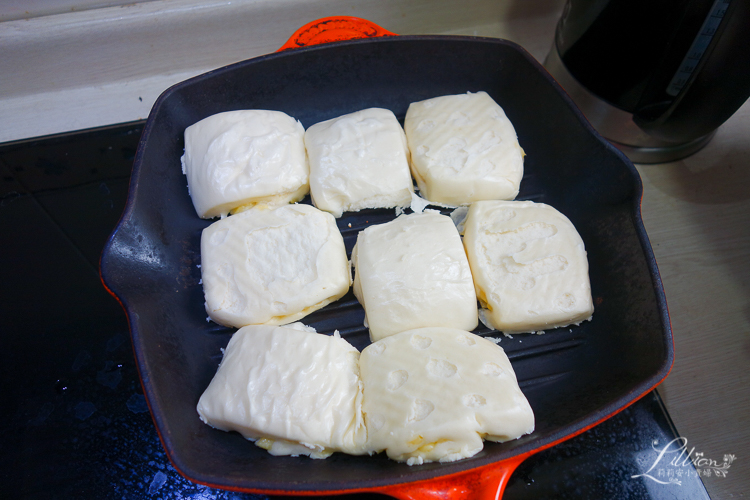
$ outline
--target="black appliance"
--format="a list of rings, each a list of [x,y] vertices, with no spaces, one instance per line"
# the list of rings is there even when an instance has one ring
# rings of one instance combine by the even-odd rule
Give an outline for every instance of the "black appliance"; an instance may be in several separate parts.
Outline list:
[[[556,30],[555,42],[545,62],[546,67],[573,99],[595,128],[635,162],[658,163],[680,159],[697,151],[709,141],[717,128],[729,118],[750,96],[750,37],[746,35],[750,22],[750,2],[737,0],[568,0]]]

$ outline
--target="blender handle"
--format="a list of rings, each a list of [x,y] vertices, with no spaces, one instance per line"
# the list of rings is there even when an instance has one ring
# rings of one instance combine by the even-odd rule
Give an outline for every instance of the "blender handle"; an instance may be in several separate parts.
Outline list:
[[[646,112],[639,112],[649,104],[640,103],[634,113],[634,122],[650,135],[666,141],[682,142],[705,136],[711,133],[728,119],[750,96],[750,37],[746,36],[750,22],[750,3],[743,0],[734,0],[729,5],[722,23],[697,68],[693,71],[692,78],[670,106],[657,116],[651,116]]]

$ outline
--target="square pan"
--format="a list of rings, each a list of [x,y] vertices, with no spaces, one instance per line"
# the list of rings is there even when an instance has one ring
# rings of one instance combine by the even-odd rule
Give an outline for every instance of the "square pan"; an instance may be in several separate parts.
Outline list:
[[[132,340],[146,399],[167,453],[175,468],[189,479],[216,487],[253,492],[311,494],[376,490],[395,485],[440,478],[524,456],[578,434],[633,403],[665,378],[673,362],[673,345],[665,298],[656,264],[640,216],[641,182],[631,162],[595,132],[564,92],[530,55],[513,43],[496,39],[447,36],[403,36],[334,43],[277,53],[234,64],[185,81],[165,91],[156,102],[146,124],[135,159],[127,206],[101,257],[102,282],[121,303],[129,318]],[[274,457],[235,434],[218,431],[200,422],[194,407],[213,376],[233,330],[206,321],[199,266],[201,230],[211,223],[196,216],[180,166],[186,127],[214,113],[242,109],[278,109],[298,119],[306,126],[367,107],[390,108],[402,122],[409,103],[437,96],[485,90],[504,108],[526,153],[525,172],[518,199],[548,203],[566,215],[577,228],[587,248],[595,310],[592,321],[538,335],[521,334],[500,341],[511,360],[519,381],[536,415],[536,431],[506,444],[488,443],[475,457],[448,464],[434,463],[411,467],[388,460],[384,455],[357,457],[338,453],[323,461],[300,457]],[[336,329],[359,350],[369,343],[362,309],[350,291],[345,297],[302,320],[324,334]],[[360,229],[395,218],[395,210],[367,210],[337,219],[349,253]],[[481,327],[474,332],[495,337],[502,335]]]

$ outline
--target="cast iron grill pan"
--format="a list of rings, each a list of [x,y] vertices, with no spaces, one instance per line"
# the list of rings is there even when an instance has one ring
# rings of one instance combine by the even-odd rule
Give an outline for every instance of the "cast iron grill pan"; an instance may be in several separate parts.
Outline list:
[[[605,419],[647,393],[666,376],[672,364],[673,348],[665,300],[655,261],[640,218],[641,183],[635,168],[623,155],[597,135],[557,84],[525,50],[507,41],[469,37],[405,36],[342,42],[282,52],[245,61],[197,77],[170,88],[157,101],[146,124],[136,156],[127,207],[103,254],[101,268],[103,281],[124,306],[130,322],[132,339],[146,398],[166,450],[176,469],[192,480],[222,488],[281,493],[319,493],[364,490],[434,478],[492,464],[539,449],[569,437]],[[437,96],[486,90],[503,108],[514,125],[525,153],[525,172],[518,199],[548,203],[569,217],[580,233],[587,248],[595,310],[592,321],[538,335],[520,334],[508,338],[481,326],[475,333],[503,339],[500,343],[511,360],[521,386],[536,415],[536,429],[532,434],[504,444],[488,443],[475,457],[448,464],[435,463],[409,467],[380,455],[359,457],[337,453],[324,461],[300,457],[273,457],[235,433],[221,432],[201,423],[194,407],[213,376],[233,330],[207,322],[200,276],[200,234],[210,222],[196,217],[180,165],[185,127],[223,110],[256,109],[283,110],[306,126],[368,107],[390,108],[402,122],[409,103]],[[323,333],[338,332],[360,350],[369,344],[363,311],[350,291],[344,298],[301,320]],[[395,218],[393,209],[378,209],[346,214],[337,221],[349,254],[360,229]]]

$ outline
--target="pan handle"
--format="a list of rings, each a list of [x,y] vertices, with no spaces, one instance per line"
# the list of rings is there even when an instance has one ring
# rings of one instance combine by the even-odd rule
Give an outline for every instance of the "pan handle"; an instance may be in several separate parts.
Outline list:
[[[299,28],[277,52],[297,48],[325,43],[363,38],[371,38],[397,35],[367,20],[355,17],[345,16],[333,16],[319,19],[311,22]]]
[[[376,490],[376,492],[386,494],[401,500],[499,500],[502,496],[509,479],[513,472],[528,455],[523,455],[509,458],[498,463],[459,473],[424,481],[400,484]]]

